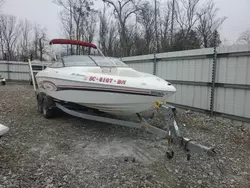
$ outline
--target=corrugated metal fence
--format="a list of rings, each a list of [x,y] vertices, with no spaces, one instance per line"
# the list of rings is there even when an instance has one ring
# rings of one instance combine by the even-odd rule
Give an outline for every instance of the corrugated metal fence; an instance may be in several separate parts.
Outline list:
[[[30,80],[30,73],[29,66],[27,62],[23,62],[5,61],[0,61],[0,75],[4,78],[8,80],[29,81],[27,80]],[[43,64],[39,62],[32,62],[32,67],[34,72],[41,70],[49,64],[47,63],[43,63]]]
[[[213,83],[212,81],[214,49],[212,48],[156,54],[156,62],[153,54],[149,55],[138,56],[122,58],[123,61],[133,68],[140,71],[154,74],[167,80],[176,86],[178,92],[168,101],[178,107],[183,107],[198,111],[209,113],[214,112],[214,114],[233,119],[246,122],[250,122],[250,45],[236,45],[238,46],[224,47],[217,48],[215,83],[214,94],[214,105],[212,109],[211,100]],[[30,80],[28,63],[18,62],[0,62],[0,74],[7,79],[14,80]],[[38,64],[33,64],[34,69],[39,68]]]
[[[5,78],[9,80],[29,80],[29,68],[28,63],[18,62],[11,62],[1,61],[0,64],[0,75]]]
[[[250,122],[250,45],[236,45],[234,46],[217,48],[217,56],[214,70],[213,69],[214,57],[216,57],[213,48],[212,48],[167,53],[156,54],[156,64],[154,59],[154,55],[147,55],[122,58],[123,61],[131,67],[143,72],[151,73],[163,78],[176,86],[177,92],[174,96],[169,99],[169,102],[177,106],[203,112],[210,113],[212,110],[214,114],[240,121]],[[212,73],[216,69],[214,89],[214,106],[211,105],[212,97]]]

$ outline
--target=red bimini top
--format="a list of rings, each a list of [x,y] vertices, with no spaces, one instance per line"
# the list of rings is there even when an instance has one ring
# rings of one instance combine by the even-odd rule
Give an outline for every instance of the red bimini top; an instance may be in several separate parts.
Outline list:
[[[97,46],[91,43],[86,42],[78,40],[66,39],[52,39],[49,44],[51,45],[54,44],[67,44],[78,45],[82,46],[89,47],[96,49],[97,47]]]

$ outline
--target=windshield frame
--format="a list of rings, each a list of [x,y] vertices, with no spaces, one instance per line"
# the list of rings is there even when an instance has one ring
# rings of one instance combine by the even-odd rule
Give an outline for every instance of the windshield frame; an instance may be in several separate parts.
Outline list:
[[[118,67],[128,67],[126,63],[125,63],[119,58],[105,56],[100,49],[96,46],[90,43],[87,43],[82,41],[63,39],[54,39],[50,42],[51,46],[53,44],[58,44],[67,45],[66,47],[67,51],[62,51],[57,53],[53,50],[54,57],[51,59],[54,59],[56,63],[57,62],[61,62],[64,68],[65,67],[70,67],[77,66],[77,67],[81,66],[85,66],[96,67],[94,66],[103,67],[113,68]],[[88,47],[88,49],[80,48],[73,48],[73,51],[72,49],[72,45],[80,46],[84,47]],[[69,54],[68,48],[68,44],[71,44],[71,50]],[[80,58],[82,57],[76,58],[74,60],[74,56],[85,56],[85,58]],[[53,67],[54,62],[50,65]],[[66,60],[67,56],[70,59]],[[73,56],[72,59],[69,57]],[[52,51],[52,46],[51,49]]]
[[[81,55],[67,55],[69,56],[64,56],[59,59],[58,59],[52,63],[51,64],[49,67],[52,68],[56,68],[71,67],[96,67],[113,68],[120,67],[127,68],[128,66],[128,65],[124,63],[121,59],[114,57],[101,56]],[[88,60],[94,63],[89,65],[85,63],[82,64],[80,63],[81,61],[77,62],[72,61],[65,61],[65,58],[69,58],[72,57],[72,58],[76,57],[80,57],[82,56],[87,57],[90,59]],[[95,57],[101,58],[99,59],[101,60],[105,60],[108,62],[104,64],[106,65],[100,65],[102,64],[98,63],[98,59],[95,59]],[[52,65],[59,62],[63,65],[61,66],[55,66],[55,67]],[[83,60],[82,60],[83,63],[85,61]],[[117,63],[115,62],[116,60],[117,62]],[[69,64],[73,63],[72,64],[72,65]],[[80,64],[77,64],[78,63]]]

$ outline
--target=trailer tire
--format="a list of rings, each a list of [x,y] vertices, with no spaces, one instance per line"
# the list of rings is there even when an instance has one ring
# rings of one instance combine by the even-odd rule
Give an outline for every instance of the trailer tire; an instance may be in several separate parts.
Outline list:
[[[48,119],[53,117],[53,103],[54,103],[51,97],[49,97],[45,95],[43,98],[42,105],[42,110],[44,118]]]
[[[4,81],[2,81],[2,85],[6,85],[6,82]]]
[[[43,113],[43,107],[42,102],[43,104],[43,98],[41,94],[38,94],[37,97],[37,109],[39,113]]]

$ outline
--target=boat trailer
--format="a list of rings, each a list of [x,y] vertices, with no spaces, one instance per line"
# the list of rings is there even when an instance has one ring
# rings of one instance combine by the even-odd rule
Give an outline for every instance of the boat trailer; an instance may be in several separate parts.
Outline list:
[[[99,115],[95,115],[69,109],[58,103],[55,103],[56,107],[66,113],[73,116],[80,118],[96,121],[113,124],[115,125],[119,125],[127,127],[141,129],[151,133],[163,139],[167,139],[168,143],[168,148],[169,148],[166,152],[166,156],[170,159],[172,159],[174,155],[174,151],[170,149],[171,145],[175,145],[183,149],[187,154],[187,160],[189,160],[191,156],[190,153],[205,153],[209,156],[214,157],[216,153],[213,147],[204,146],[195,142],[190,139],[183,137],[180,131],[176,121],[174,118],[176,110],[174,107],[165,105],[159,105],[159,109],[161,110],[164,115],[164,120],[169,123],[167,130],[164,130],[149,124],[147,120],[143,118],[140,114],[137,114],[139,122],[126,121],[112,118],[103,117]]]
[[[137,114],[139,122],[127,121],[114,118],[105,117],[98,113],[92,113],[94,112],[89,113],[89,111],[84,111],[72,109],[66,107],[68,103],[63,101],[59,101],[52,98],[52,97],[48,96],[43,92],[36,88],[36,84],[33,85],[36,95],[38,111],[43,114],[44,118],[50,118],[53,116],[53,112],[56,108],[70,115],[80,118],[90,120],[117,125],[125,126],[125,127],[141,129],[156,135],[160,138],[167,139],[168,150],[166,151],[166,155],[168,159],[172,159],[174,155],[174,151],[171,149],[173,144],[187,152],[187,160],[190,160],[191,154],[189,153],[205,153],[209,156],[214,157],[216,154],[214,147],[208,147],[197,143],[190,139],[183,137],[176,122],[175,118],[176,108],[162,104],[155,104],[156,108],[161,110],[163,114],[164,118],[164,122],[168,122],[167,124],[166,131],[150,124],[146,119],[141,116],[143,115]],[[35,80],[30,60],[29,59],[29,64],[32,80],[34,84]]]
[[[39,89],[36,93],[37,93],[37,97],[38,111],[42,113],[45,118],[50,118],[54,116],[55,109],[59,109],[69,115],[84,119],[90,120],[117,125],[133,128],[140,129],[151,133],[163,139],[167,139],[167,144],[168,148],[166,152],[167,159],[172,159],[174,155],[174,151],[172,149],[173,144],[178,147],[183,149],[187,154],[187,160],[190,160],[191,153],[205,153],[209,156],[214,157],[216,153],[213,147],[209,147],[201,145],[190,139],[183,137],[180,131],[175,119],[176,109],[172,106],[168,106],[162,104],[158,106],[157,110],[161,110],[162,113],[167,126],[163,129],[157,127],[150,124],[141,114],[137,114],[138,122],[130,121],[123,120],[111,117],[106,117],[104,113],[96,112],[84,106],[83,109],[74,107],[72,108],[70,103],[59,101],[50,97],[43,93],[39,93]]]
[[[133,128],[141,129],[145,131],[149,132],[163,139],[167,139],[168,145],[168,150],[166,151],[166,155],[168,159],[172,159],[174,155],[174,151],[170,149],[173,144],[183,149],[187,154],[187,160],[190,160],[191,153],[205,153],[209,156],[214,157],[216,153],[213,147],[204,146],[195,142],[190,139],[183,137],[180,131],[176,121],[174,118],[176,110],[174,107],[165,105],[160,105],[159,108],[164,115],[164,120],[169,123],[167,130],[164,130],[150,124],[149,124],[147,120],[143,118],[140,114],[137,114],[139,122],[126,121],[112,118],[105,117],[98,115],[89,114],[85,112],[84,113],[79,111],[72,110],[65,107],[59,103],[55,103],[57,108],[70,115],[80,118],[101,122],[124,126],[126,127]]]

